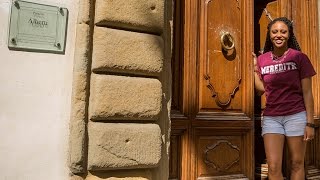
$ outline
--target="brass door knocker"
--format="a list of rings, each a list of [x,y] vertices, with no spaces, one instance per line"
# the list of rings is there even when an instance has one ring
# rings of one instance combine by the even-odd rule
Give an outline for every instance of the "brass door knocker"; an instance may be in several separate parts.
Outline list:
[[[221,44],[222,48],[226,51],[233,49],[235,45],[233,36],[228,32],[222,32],[221,38],[220,41],[221,39]]]

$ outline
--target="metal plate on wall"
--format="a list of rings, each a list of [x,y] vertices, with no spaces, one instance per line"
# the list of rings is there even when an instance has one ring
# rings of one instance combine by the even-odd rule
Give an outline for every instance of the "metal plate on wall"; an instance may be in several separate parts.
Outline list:
[[[65,54],[66,35],[68,16],[68,11],[66,8],[56,7],[58,6],[45,5],[31,2],[21,1],[16,0],[12,2],[11,9],[11,15],[10,20],[9,31],[8,48],[11,50],[29,51],[38,52],[44,52],[61,54]]]

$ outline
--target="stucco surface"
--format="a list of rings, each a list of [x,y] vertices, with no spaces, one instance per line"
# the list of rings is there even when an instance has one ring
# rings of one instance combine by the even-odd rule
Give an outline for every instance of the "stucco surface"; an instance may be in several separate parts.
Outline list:
[[[92,67],[93,71],[104,71],[121,72],[133,74],[139,74],[153,76],[158,76],[162,69],[164,57],[163,52],[163,39],[159,36],[141,33],[106,28],[100,27],[95,27],[94,34],[93,54],[93,58]]]
[[[88,169],[91,170],[129,169],[136,168],[149,168],[156,167],[160,160],[161,156],[161,131],[159,126],[155,124],[116,123],[106,123],[90,122],[88,125],[89,139],[88,162]]]
[[[159,80],[150,78],[130,77],[120,76],[93,74],[91,77],[90,97],[89,110],[90,119],[94,121],[105,120],[156,120],[161,112],[161,107],[162,93],[161,84]]]
[[[1,85],[0,92],[0,130],[1,134],[0,139],[0,180],[63,180],[68,179],[69,169],[67,165],[68,153],[68,143],[70,112],[72,81],[72,75],[74,52],[76,19],[78,12],[78,6],[77,1],[59,0],[27,0],[33,2],[67,8],[69,12],[67,31],[65,54],[59,54],[19,51],[9,50],[7,45],[8,37],[10,15],[10,11],[13,1],[9,0],[0,0],[0,20],[1,24],[0,33],[0,81]]]
[[[164,20],[164,1],[162,0],[109,0],[96,0],[95,23],[100,26],[116,27],[121,28],[129,29],[153,33],[161,34],[163,30]]]

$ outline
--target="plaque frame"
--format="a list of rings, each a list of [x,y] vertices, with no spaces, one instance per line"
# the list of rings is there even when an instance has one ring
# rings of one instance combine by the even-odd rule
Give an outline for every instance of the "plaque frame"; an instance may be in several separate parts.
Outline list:
[[[66,8],[50,5],[41,4],[37,3],[18,0],[13,0],[11,6],[11,12],[9,28],[8,43],[8,48],[11,50],[23,51],[65,54],[65,50],[67,34],[68,20],[68,9]]]

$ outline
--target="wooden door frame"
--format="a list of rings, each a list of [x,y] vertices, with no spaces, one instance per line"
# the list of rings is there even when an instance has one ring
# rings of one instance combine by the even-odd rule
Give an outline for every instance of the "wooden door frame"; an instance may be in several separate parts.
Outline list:
[[[307,54],[316,70],[317,75],[312,78],[313,85],[314,105],[314,118],[315,122],[319,127],[320,119],[320,74],[319,41],[319,19],[318,8],[319,8],[317,0],[309,0],[305,1],[295,0],[278,0],[278,14],[281,16],[285,16],[293,20],[295,34],[298,39],[299,44],[303,52],[303,53]],[[305,161],[308,169],[311,164],[312,169],[316,169],[320,172],[320,154],[315,152],[320,152],[320,132],[319,128],[316,128],[314,141],[307,144],[307,149]],[[289,176],[289,169],[287,167],[286,169],[285,175]],[[288,2],[292,4],[292,6],[288,6]],[[288,160],[285,166],[288,167]],[[297,8],[300,11],[296,11]]]
[[[286,14],[282,7],[280,10],[280,14],[283,16],[287,15],[288,17],[297,21],[293,22],[296,30],[295,34],[301,47],[303,52],[307,54],[316,70],[317,74],[312,79],[313,84],[314,106],[314,119],[319,128],[320,119],[320,74],[319,41],[319,28],[318,1],[316,0],[301,1],[297,0],[290,0],[293,5],[292,9],[287,10],[291,14]],[[305,160],[307,168],[311,168],[314,170],[320,171],[320,153],[316,153],[320,151],[320,130],[316,127],[315,135],[315,139],[311,142],[307,144],[307,150]],[[282,0],[281,4],[285,7],[288,0]],[[293,9],[299,9],[299,11],[294,11]],[[287,175],[290,173],[287,169]]]

